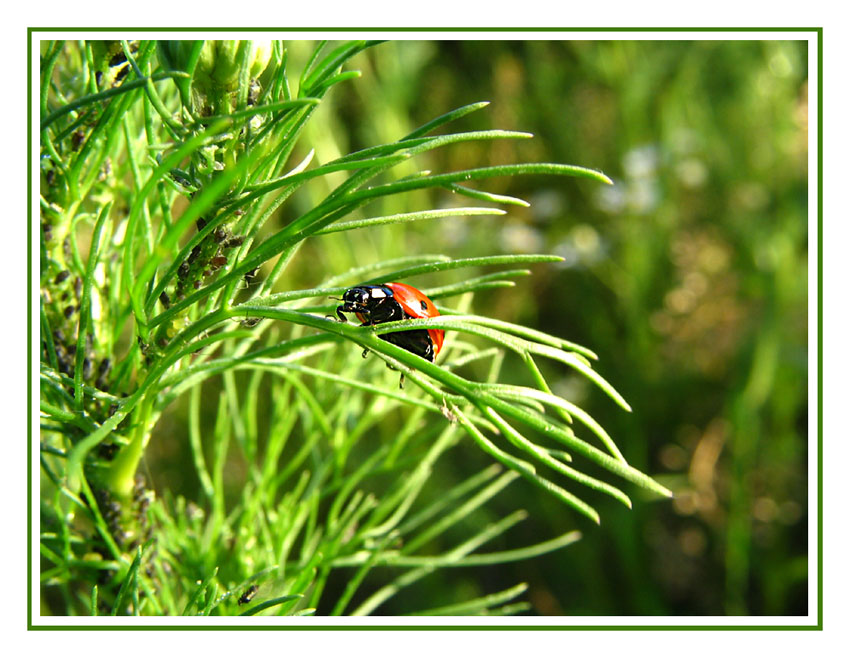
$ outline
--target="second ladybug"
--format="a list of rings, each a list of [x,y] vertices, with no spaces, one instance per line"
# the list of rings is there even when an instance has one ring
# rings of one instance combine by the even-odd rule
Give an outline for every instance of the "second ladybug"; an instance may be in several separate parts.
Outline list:
[[[399,283],[388,283],[379,285],[363,285],[352,287],[345,291],[342,298],[343,304],[337,307],[336,314],[342,322],[347,321],[343,313],[354,313],[364,326],[409,319],[436,317],[440,315],[432,301],[420,291],[410,285]],[[413,330],[379,334],[379,338],[398,346],[429,361],[434,361],[443,344],[445,331],[441,329],[411,329]]]

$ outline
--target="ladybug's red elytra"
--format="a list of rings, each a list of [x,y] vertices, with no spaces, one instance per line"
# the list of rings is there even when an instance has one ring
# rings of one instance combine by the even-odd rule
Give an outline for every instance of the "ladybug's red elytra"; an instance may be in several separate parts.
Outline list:
[[[352,287],[345,291],[342,298],[343,304],[337,307],[336,312],[341,321],[347,321],[343,313],[354,313],[364,326],[407,319],[436,317],[440,315],[432,301],[420,291],[410,285],[399,283],[387,283],[379,285],[363,285]],[[380,338],[433,362],[442,348],[445,332],[441,329],[411,329],[413,330],[379,334]]]

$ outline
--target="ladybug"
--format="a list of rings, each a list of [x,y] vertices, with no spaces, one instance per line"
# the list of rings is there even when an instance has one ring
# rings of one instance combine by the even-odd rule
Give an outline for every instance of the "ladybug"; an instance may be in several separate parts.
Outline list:
[[[354,313],[364,326],[373,325],[407,319],[436,317],[440,315],[432,301],[420,291],[410,285],[399,283],[387,283],[379,285],[361,285],[347,289],[342,298],[343,304],[337,307],[336,313],[342,323],[347,321],[343,313]],[[442,347],[445,333],[443,329],[415,329],[411,330],[384,334],[379,337],[427,360],[433,362]]]

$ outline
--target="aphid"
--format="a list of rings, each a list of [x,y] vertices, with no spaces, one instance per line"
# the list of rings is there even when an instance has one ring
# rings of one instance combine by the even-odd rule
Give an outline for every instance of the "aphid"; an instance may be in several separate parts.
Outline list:
[[[71,145],[72,151],[77,151],[82,144],[85,138],[85,132],[81,129],[74,132],[71,137]]]
[[[258,591],[258,587],[256,585],[252,585],[238,598],[238,604],[241,605],[247,604],[249,602],[255,597]]]
[[[240,246],[244,243],[245,236],[237,235],[239,236],[232,236],[221,243],[223,248],[228,249],[235,247]]]

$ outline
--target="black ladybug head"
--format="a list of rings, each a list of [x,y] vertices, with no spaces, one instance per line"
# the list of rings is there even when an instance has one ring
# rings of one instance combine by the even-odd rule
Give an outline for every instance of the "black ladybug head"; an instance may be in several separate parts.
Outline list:
[[[360,320],[368,324],[376,324],[404,319],[406,317],[401,306],[394,298],[392,290],[385,286],[362,285],[350,288],[344,292],[342,299],[343,304],[337,308],[337,315],[342,317],[341,312],[350,312],[357,313]]]
[[[372,298],[370,289],[363,287],[354,287],[345,291],[342,298],[346,305],[353,308],[366,308]]]

